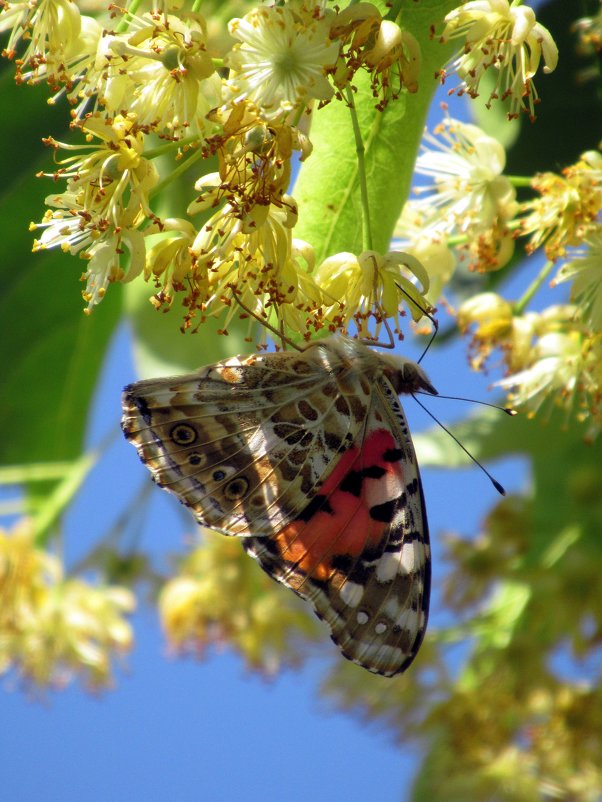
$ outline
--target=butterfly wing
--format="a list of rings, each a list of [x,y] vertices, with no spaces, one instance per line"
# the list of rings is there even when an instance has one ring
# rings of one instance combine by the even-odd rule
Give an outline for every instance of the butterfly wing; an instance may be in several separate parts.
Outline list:
[[[414,364],[410,381],[388,357],[378,355],[359,343],[331,338],[298,353],[279,353],[227,360],[184,377],[139,382],[124,389],[122,428],[157,482],[191,508],[200,523],[229,535],[244,535],[244,547],[270,575],[308,601],[331,628],[333,639],[346,657],[374,672],[390,676],[405,670],[418,651],[427,624],[430,584],[430,554],[422,488],[411,437],[396,391],[432,390],[428,381]]]
[[[336,379],[337,362],[335,357],[325,367],[323,349],[311,348],[301,353],[289,352],[226,360],[187,376],[137,382],[124,388],[122,428],[159,485],[176,495],[191,510],[202,524],[229,535],[269,535],[279,531],[300,515],[317,492],[339,457],[355,441],[366,414],[369,390],[366,386],[364,399],[358,396],[357,384]]]
[[[395,392],[386,379],[381,379],[374,390],[368,416],[356,442],[340,459],[335,469],[303,514],[276,535],[269,538],[247,538],[243,545],[269,574],[312,604],[317,615],[329,624],[333,639],[347,658],[374,672],[390,676],[405,670],[413,660],[421,644],[427,624],[430,590],[430,551],[426,513],[416,456],[403,410]]]

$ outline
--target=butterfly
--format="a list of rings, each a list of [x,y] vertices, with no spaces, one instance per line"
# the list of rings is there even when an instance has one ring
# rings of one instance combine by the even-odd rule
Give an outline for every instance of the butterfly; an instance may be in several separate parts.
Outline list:
[[[184,376],[140,381],[124,388],[122,429],[157,483],[178,497],[194,514],[199,523],[229,536],[240,536],[246,550],[268,574],[307,601],[330,628],[332,638],[345,657],[375,673],[392,676],[405,670],[416,656],[427,626],[430,588],[430,551],[424,495],[411,436],[398,394],[438,393],[418,364],[401,356],[378,352],[361,342],[337,334],[307,344],[304,349],[230,358]]]

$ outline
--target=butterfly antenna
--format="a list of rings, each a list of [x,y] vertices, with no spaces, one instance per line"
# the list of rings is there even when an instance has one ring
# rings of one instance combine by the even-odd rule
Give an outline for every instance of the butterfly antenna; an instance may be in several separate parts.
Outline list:
[[[433,332],[427,344],[417,362],[418,365],[424,359],[434,340],[438,333],[439,324],[432,314],[423,307],[413,298],[409,294],[404,288],[395,282],[396,285],[400,292],[404,294],[412,304],[420,310],[431,322],[433,326]]]
[[[505,496],[506,494],[504,487],[499,483],[481,463],[478,459],[471,454],[468,450],[450,430],[440,422],[436,416],[416,397],[416,394],[412,394],[415,400],[432,419],[449,435],[466,454],[485,474],[490,480],[495,488],[501,495]]]
[[[464,397],[444,395],[438,394],[434,396],[432,394],[420,391],[415,391],[421,395],[427,395],[431,398],[434,397],[440,399],[463,401],[489,407],[502,412],[510,416],[516,416],[517,412],[515,409],[475,399]]]

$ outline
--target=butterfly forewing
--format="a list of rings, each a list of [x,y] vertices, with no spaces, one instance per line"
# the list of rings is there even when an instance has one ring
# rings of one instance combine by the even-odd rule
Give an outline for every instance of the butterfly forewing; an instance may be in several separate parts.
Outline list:
[[[338,383],[320,362],[293,352],[227,360],[188,376],[138,382],[125,388],[123,428],[159,485],[174,493],[184,504],[191,507],[200,523],[231,535],[274,534],[301,512],[333,467],[337,457],[353,443],[366,413],[353,386]]]
[[[407,668],[419,648],[426,627],[430,580],[430,556],[422,490],[412,440],[395,390],[410,392],[420,388],[435,392],[418,365],[376,353],[360,343],[333,336],[299,353],[266,354],[225,360],[188,376],[139,382],[125,389],[123,428],[158,483],[175,494],[203,524],[229,535],[243,535],[245,548],[270,575],[309,601],[331,628],[333,639],[347,657],[374,672],[392,675]]]

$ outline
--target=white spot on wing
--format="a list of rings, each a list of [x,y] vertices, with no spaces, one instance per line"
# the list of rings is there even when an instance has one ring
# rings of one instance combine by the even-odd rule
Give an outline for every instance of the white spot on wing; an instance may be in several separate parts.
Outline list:
[[[395,623],[399,626],[412,632],[416,632],[424,627],[424,612],[421,610],[415,610],[408,608],[403,610],[402,614],[398,618]]]
[[[398,553],[390,552],[385,552],[380,558],[376,567],[376,577],[379,582],[384,583],[392,581],[399,571],[400,563],[400,558]]]
[[[340,589],[339,594],[343,603],[353,608],[357,607],[363,596],[364,592],[364,588],[362,585],[349,581],[344,583]]]
[[[368,622],[369,618],[368,614],[364,611],[360,611],[359,613],[358,611],[356,618],[357,618],[357,622],[361,625],[365,624]]]

